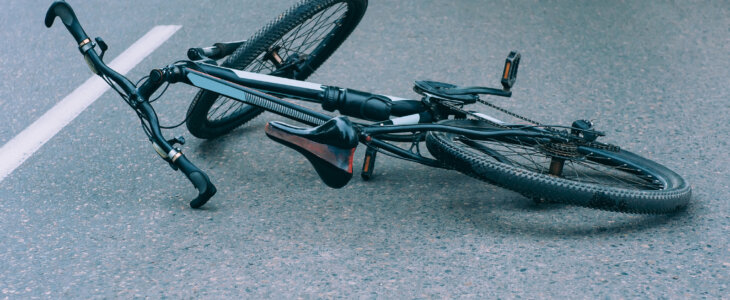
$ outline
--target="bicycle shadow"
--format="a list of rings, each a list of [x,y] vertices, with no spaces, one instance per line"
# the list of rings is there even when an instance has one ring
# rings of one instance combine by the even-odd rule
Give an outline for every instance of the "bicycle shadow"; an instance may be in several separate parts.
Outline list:
[[[544,237],[604,236],[640,232],[661,226],[671,226],[678,218],[687,218],[691,213],[686,209],[672,214],[654,215],[642,215],[611,212],[559,204],[538,204],[516,193],[469,177],[455,171],[439,170],[383,156],[377,164],[375,177],[367,182],[359,179],[359,170],[355,170],[355,176],[349,185],[363,194],[376,194],[385,191],[392,192],[394,197],[417,190],[414,196],[434,207],[444,206],[446,210],[437,208],[431,212],[449,214],[456,219],[472,223],[477,229],[505,233]],[[236,129],[231,133],[215,139],[200,141],[199,145],[193,148],[197,155],[205,158],[212,165],[227,161],[226,152],[237,153],[244,150],[239,146],[252,143],[260,145],[261,138],[258,133],[261,128],[257,123]],[[290,173],[313,172],[309,164],[287,166]],[[217,211],[216,205],[206,205],[202,209],[206,211]],[[361,156],[363,149],[359,149],[355,157]],[[273,143],[267,147],[279,148]],[[287,155],[298,155],[293,152]],[[356,161],[355,166],[362,162]],[[443,196],[448,194],[454,197]]]
[[[678,225],[677,220],[689,218],[692,214],[688,208],[673,213],[656,215],[642,214],[631,214],[607,211],[562,204],[548,203],[536,203],[532,200],[513,192],[505,191],[506,195],[496,204],[484,204],[492,209],[480,212],[472,207],[460,207],[457,203],[453,208],[461,211],[466,216],[479,228],[494,231],[544,237],[584,237],[591,236],[600,237],[634,233],[646,231],[658,227]],[[472,201],[487,201],[475,199]]]
[[[504,233],[543,237],[580,237],[593,236],[598,237],[642,232],[661,226],[680,226],[677,221],[691,219],[694,210],[692,206],[673,213],[656,215],[619,213],[556,203],[538,203],[517,193],[474,179],[469,178],[456,172],[435,171],[440,181],[452,186],[451,189],[468,191],[448,200],[445,204],[446,213],[457,219],[472,223],[478,229]],[[397,168],[389,170],[388,175],[397,178],[404,178],[408,173],[406,169]],[[434,180],[433,175],[418,175],[410,174],[409,180],[428,182]],[[440,201],[442,197],[432,196],[434,202]],[[684,221],[681,226],[686,225]]]

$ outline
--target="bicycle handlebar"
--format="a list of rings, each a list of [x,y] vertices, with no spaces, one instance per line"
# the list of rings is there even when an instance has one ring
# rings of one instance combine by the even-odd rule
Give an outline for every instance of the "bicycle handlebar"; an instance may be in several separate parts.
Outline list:
[[[189,203],[192,208],[198,208],[205,204],[217,191],[216,187],[212,183],[206,174],[190,162],[182,153],[181,156],[176,159],[174,163],[189,179],[198,191],[198,196]]]
[[[118,84],[127,95],[133,107],[146,116],[150,126],[152,142],[168,155],[159,154],[173,166],[182,171],[198,191],[198,196],[189,203],[192,208],[198,208],[205,204],[217,191],[215,187],[206,174],[194,165],[180,152],[167,142],[161,132],[155,111],[146,99],[159,85],[155,87],[145,86],[143,96],[131,81],[106,65],[93,48],[94,44],[83,29],[70,5],[64,1],[60,0],[54,2],[48,9],[45,19],[45,25],[50,28],[56,17],[59,17],[78,44],[79,48],[95,74],[107,77]]]
[[[49,28],[51,27],[56,17],[58,16],[75,39],[77,43],[80,44],[89,38],[81,26],[73,10],[69,4],[61,0],[54,2],[49,8],[46,14],[45,21],[45,25]]]
[[[63,0],[57,0],[48,9],[45,19],[45,25],[49,28],[53,25],[55,18],[59,17],[78,44],[79,49],[85,57],[90,68],[92,68],[92,72],[98,75],[105,75],[118,84],[130,97],[137,96],[134,84],[125,77],[107,66],[99,56],[93,49],[95,44],[91,40],[85,32],[77,18],[71,6]]]
[[[157,116],[149,102],[144,102],[139,105],[139,110],[147,116],[151,131],[153,142],[161,148],[167,155],[162,157],[182,171],[198,191],[198,196],[189,203],[192,208],[198,208],[205,204],[217,191],[216,188],[205,173],[194,165],[178,150],[174,148],[166,141],[162,137]]]

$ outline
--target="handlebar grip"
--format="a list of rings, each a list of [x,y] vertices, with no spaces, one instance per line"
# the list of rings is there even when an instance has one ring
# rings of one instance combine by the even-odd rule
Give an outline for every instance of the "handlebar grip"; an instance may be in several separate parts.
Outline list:
[[[192,208],[198,208],[202,206],[218,191],[205,173],[195,166],[182,154],[174,163],[188,178],[198,191],[198,196],[189,203]]]
[[[45,21],[45,25],[50,28],[54,21],[56,16],[58,16],[71,34],[79,44],[89,38],[81,26],[73,10],[69,4],[61,0],[62,1],[55,1],[49,8],[46,14]]]

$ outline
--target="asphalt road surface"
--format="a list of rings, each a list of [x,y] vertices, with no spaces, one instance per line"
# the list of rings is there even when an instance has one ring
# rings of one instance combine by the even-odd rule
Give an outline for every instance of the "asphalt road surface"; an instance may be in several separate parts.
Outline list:
[[[413,80],[428,79],[467,85],[497,86],[503,60],[511,49],[522,52],[522,63],[512,99],[499,99],[499,104],[534,118],[567,125],[578,118],[593,119],[609,141],[670,166],[693,184],[692,205],[678,214],[657,216],[631,215],[558,205],[537,205],[518,194],[448,171],[378,156],[375,179],[366,183],[356,176],[344,189],[331,189],[322,184],[309,164],[298,154],[267,139],[261,130],[266,121],[281,119],[268,113],[223,138],[211,141],[196,140],[181,128],[167,134],[188,136],[184,150],[192,161],[208,172],[220,191],[201,211],[187,207],[194,191],[180,172],[174,172],[152,151],[132,111],[109,91],[0,183],[0,298],[128,298],[132,297],[211,298],[352,298],[544,298],[727,298],[730,279],[728,140],[730,125],[730,4],[726,1],[697,2],[629,1],[618,2],[452,1],[371,1],[366,16],[354,34],[310,80],[317,82],[410,97]],[[110,46],[108,57],[114,57],[156,25],[183,25],[180,30],[128,74],[136,80],[152,69],[184,58],[186,48],[245,38],[289,6],[292,1],[71,1],[89,36],[103,36]],[[68,33],[59,25],[47,30],[42,21],[50,1],[4,1],[0,21],[0,145],[6,143],[91,76]],[[156,105],[166,124],[180,120],[196,90],[174,85]],[[358,150],[355,165],[361,165],[363,148]]]

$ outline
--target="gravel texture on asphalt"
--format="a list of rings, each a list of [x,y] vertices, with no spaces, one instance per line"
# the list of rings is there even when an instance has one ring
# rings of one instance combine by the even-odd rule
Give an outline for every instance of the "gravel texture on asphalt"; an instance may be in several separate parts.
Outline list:
[[[412,98],[411,82],[424,79],[467,85],[497,86],[504,58],[512,49],[521,51],[522,60],[512,99],[495,99],[499,104],[538,120],[568,125],[575,119],[589,119],[609,135],[604,139],[669,166],[693,184],[693,199],[687,210],[669,216],[628,215],[560,205],[537,205],[519,195],[450,171],[429,168],[379,155],[373,181],[363,182],[357,175],[347,187],[338,190],[327,188],[302,156],[267,139],[261,130],[267,121],[284,119],[267,113],[222,139],[206,141],[193,138],[180,127],[167,135],[187,134],[186,155],[213,178],[219,193],[200,211],[187,207],[194,190],[184,178],[155,156],[134,115],[111,91],[102,97],[0,184],[0,298],[409,298],[727,298],[730,279],[728,137],[730,126],[730,6],[727,1],[672,2],[658,1],[588,2],[482,1],[372,1],[359,28],[310,81]],[[293,3],[289,1],[131,1],[117,2],[71,1],[88,34],[105,38],[113,58],[155,25],[178,24],[183,28],[129,74],[135,80],[153,69],[183,58],[187,48],[247,37]],[[42,24],[48,1],[4,1],[0,50],[0,145],[5,143],[90,76],[69,35],[58,24],[48,31]],[[195,89],[174,85],[156,106],[165,124],[182,119]],[[355,165],[361,165],[365,149],[358,149]]]

